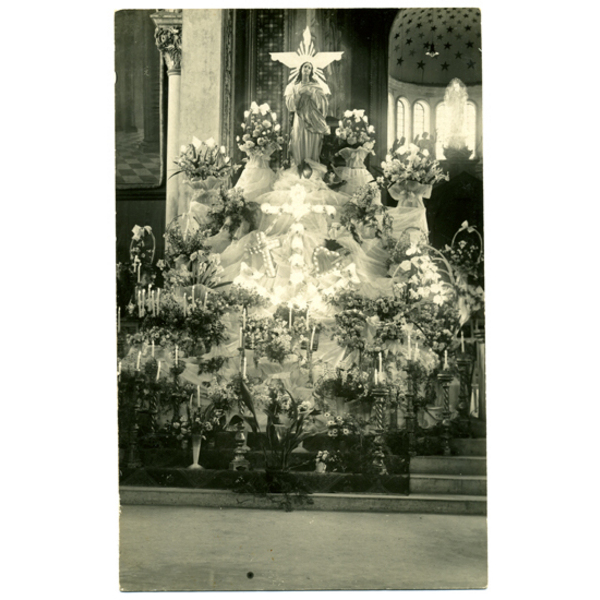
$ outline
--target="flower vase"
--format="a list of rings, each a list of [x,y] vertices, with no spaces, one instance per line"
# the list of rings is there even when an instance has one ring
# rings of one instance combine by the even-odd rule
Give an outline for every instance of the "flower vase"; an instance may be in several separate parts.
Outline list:
[[[430,198],[432,189],[431,185],[409,180],[396,183],[389,188],[388,192],[392,198],[398,202],[398,206],[420,208],[424,208],[423,198]]]
[[[367,169],[364,162],[370,151],[362,147],[355,148],[344,148],[337,153],[346,161],[346,166],[342,167],[335,167],[334,171],[338,177],[346,182],[338,190],[351,196],[361,187],[366,185],[374,179],[370,172]]]
[[[269,165],[271,155],[275,149],[267,148],[263,151],[248,151],[248,161],[235,187],[242,189],[245,200],[249,202],[254,201],[263,194],[272,191],[272,186],[275,178],[275,174]]]
[[[187,468],[192,469],[204,469],[199,463],[199,459],[202,439],[202,434],[192,434],[192,447],[193,463]]]
[[[326,471],[326,467],[327,467],[326,463],[321,462],[317,462],[315,468],[315,472],[318,473],[325,473]]]

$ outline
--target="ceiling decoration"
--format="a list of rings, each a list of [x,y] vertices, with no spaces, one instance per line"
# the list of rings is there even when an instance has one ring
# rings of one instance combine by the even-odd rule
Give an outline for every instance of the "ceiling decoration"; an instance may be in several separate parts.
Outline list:
[[[400,9],[394,21],[390,35],[388,73],[394,78],[402,82],[427,85],[445,86],[454,78],[458,78],[467,85],[481,85],[481,31],[480,10],[475,8],[422,8],[420,9]]]

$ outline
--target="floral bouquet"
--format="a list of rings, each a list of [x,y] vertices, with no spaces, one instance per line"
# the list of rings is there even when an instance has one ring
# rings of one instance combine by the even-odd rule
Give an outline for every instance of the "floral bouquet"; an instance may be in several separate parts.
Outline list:
[[[238,167],[232,165],[230,159],[224,146],[219,147],[215,140],[212,138],[204,142],[193,136],[191,144],[181,146],[180,155],[174,162],[180,168],[169,177],[172,177],[181,173],[185,173],[190,183],[216,179],[221,181],[232,175]]]
[[[244,116],[245,120],[241,125],[243,132],[242,137],[238,136],[236,138],[239,149],[249,155],[269,155],[275,150],[280,150],[285,139],[281,131],[281,126],[277,121],[277,114],[271,110],[268,104],[263,104],[259,107],[256,102],[252,102],[250,110],[245,111]]]
[[[213,406],[209,406],[203,409],[195,408],[190,415],[190,430],[192,435],[201,435],[202,439],[206,439],[204,434],[211,431],[220,424],[220,415],[212,415]]]
[[[333,452],[326,450],[322,450],[317,452],[315,459],[315,464],[317,472],[324,472],[328,467],[332,467],[331,471],[336,471],[341,464],[341,457],[339,451]]]
[[[335,133],[337,138],[342,145],[357,148],[361,146],[368,150],[375,155],[373,148],[375,143],[375,129],[373,125],[369,125],[369,121],[364,110],[356,110],[346,110],[343,117],[338,123],[339,127],[337,128]]]
[[[438,161],[430,157],[429,152],[418,148],[415,144],[407,144],[400,146],[396,140],[391,152],[386,155],[386,160],[381,163],[383,171],[383,177],[378,178],[379,186],[387,188],[395,199],[399,199],[400,193],[403,189],[423,197],[429,197],[432,185],[443,180],[449,180],[448,174],[443,173]]]
[[[334,416],[329,413],[325,413],[324,417],[327,421],[328,432],[327,433],[329,437],[338,438],[347,437],[353,435],[359,435],[362,431],[360,423],[357,420],[353,415],[349,414],[342,416]]]
[[[392,228],[392,224],[386,208],[380,204],[375,203],[378,193],[378,186],[374,182],[360,187],[353,195],[352,199],[343,206],[340,211],[340,222],[351,234],[356,241],[361,244],[363,242],[360,232],[364,233],[372,230],[374,236],[379,238],[383,237],[384,232],[391,233]],[[381,214],[381,220],[377,218]]]

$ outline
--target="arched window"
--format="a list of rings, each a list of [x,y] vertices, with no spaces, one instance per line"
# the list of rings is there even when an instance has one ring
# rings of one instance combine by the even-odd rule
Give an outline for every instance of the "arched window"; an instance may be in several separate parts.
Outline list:
[[[417,136],[421,136],[424,131],[426,131],[425,114],[425,106],[421,101],[416,102],[413,108],[413,138],[416,138]]]
[[[399,140],[406,136],[406,121],[407,113],[405,105],[401,98],[398,97],[396,107],[396,139]]]
[[[435,116],[436,129],[435,133],[436,139],[435,144],[436,158],[440,159],[444,159],[443,149],[447,135],[447,115],[446,106],[444,102],[437,104]]]

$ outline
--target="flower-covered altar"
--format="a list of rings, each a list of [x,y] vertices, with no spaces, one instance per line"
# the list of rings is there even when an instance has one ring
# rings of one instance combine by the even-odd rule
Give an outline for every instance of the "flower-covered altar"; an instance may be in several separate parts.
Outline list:
[[[273,56],[292,69],[286,98],[296,117],[290,139],[281,132],[280,117],[266,104],[250,104],[239,127],[237,143],[246,156],[244,164],[234,164],[223,144],[195,138],[179,151],[176,174],[192,191],[189,207],[166,226],[164,258],[155,256],[156,241],[152,229],[142,224],[133,228],[129,262],[118,265],[117,304],[119,405],[119,438],[123,480],[189,487],[224,487],[241,491],[405,491],[408,459],[418,453],[450,454],[452,437],[470,435],[469,422],[474,396],[471,384],[479,327],[483,317],[483,242],[479,231],[465,221],[445,249],[430,246],[424,198],[448,176],[428,152],[410,143],[394,143],[381,166],[366,165],[373,153],[375,127],[363,109],[346,109],[332,136],[336,161],[317,161],[325,134],[320,128],[328,103],[322,68],[343,53],[316,53],[307,36],[296,57]]]

